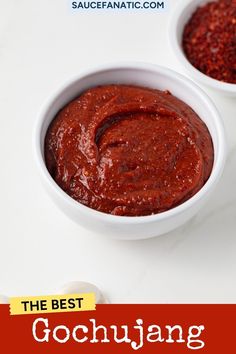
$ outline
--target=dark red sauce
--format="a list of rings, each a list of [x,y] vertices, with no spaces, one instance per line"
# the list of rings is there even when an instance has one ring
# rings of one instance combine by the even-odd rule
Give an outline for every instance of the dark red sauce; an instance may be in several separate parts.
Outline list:
[[[48,129],[45,141],[45,156],[47,168],[58,185],[69,195],[77,201],[91,208],[114,215],[135,216],[148,215],[162,212],[172,208],[182,203],[199,191],[208,179],[212,169],[214,155],[211,137],[206,126],[191,108],[168,92],[133,86],[117,85],[109,85],[90,89],[64,107],[57,115]]]

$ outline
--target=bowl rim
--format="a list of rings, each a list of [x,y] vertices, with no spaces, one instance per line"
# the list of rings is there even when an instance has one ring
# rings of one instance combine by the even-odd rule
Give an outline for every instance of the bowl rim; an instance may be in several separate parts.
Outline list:
[[[89,214],[93,218],[105,222],[113,224],[140,224],[156,222],[165,220],[184,212],[197,202],[201,200],[207,195],[211,188],[218,180],[222,174],[226,156],[226,146],[225,131],[222,119],[213,102],[203,90],[191,80],[184,76],[166,67],[148,63],[140,62],[118,62],[96,66],[88,70],[81,72],[77,75],[70,78],[56,90],[43,104],[39,112],[34,129],[33,136],[33,146],[34,156],[42,178],[56,195],[62,200],[71,208],[77,209],[77,211]],[[215,156],[214,164],[209,178],[205,184],[198,192],[185,202],[173,208],[158,214],[154,214],[145,216],[119,216],[101,212],[93,209],[75,200],[62,190],[52,177],[46,167],[41,147],[41,137],[43,124],[48,112],[60,95],[71,86],[80,80],[90,75],[116,69],[128,70],[154,71],[169,77],[182,83],[191,88],[192,91],[198,92],[201,96],[202,101],[208,106],[214,118],[214,123],[219,146],[217,154]]]
[[[177,3],[170,17],[168,29],[170,46],[171,46],[173,51],[181,64],[194,78],[198,80],[202,83],[213,88],[218,90],[223,91],[229,94],[236,94],[236,84],[229,83],[218,80],[211,77],[203,73],[192,65],[186,56],[181,45],[178,40],[178,34],[177,30],[179,23],[180,18],[182,14],[188,7],[192,7],[195,2],[196,4],[195,10],[204,2],[205,3],[211,2],[216,0],[183,0]],[[184,23],[181,28],[184,29]]]

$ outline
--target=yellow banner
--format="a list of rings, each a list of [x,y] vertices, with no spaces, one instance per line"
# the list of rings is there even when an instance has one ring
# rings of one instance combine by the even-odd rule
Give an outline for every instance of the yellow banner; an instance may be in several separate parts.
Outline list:
[[[80,294],[73,294],[59,295],[47,296],[25,297],[14,297],[10,298],[10,315],[35,314],[50,313],[69,312],[86,311],[90,311],[95,310],[96,306],[95,301],[95,293],[82,293]]]

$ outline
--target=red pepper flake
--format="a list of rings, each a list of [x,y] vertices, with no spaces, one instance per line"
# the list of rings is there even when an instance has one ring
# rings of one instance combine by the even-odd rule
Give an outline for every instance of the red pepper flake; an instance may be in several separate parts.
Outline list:
[[[191,64],[203,73],[217,80],[229,83],[236,84],[236,0],[217,0],[219,1],[210,2],[204,6],[198,7],[185,27],[183,35],[183,47],[186,55]]]

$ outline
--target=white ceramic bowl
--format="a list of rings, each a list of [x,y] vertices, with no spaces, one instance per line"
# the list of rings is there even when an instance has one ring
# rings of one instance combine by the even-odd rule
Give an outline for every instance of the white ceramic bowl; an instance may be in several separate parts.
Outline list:
[[[177,3],[175,10],[172,15],[170,21],[169,30],[169,34],[170,44],[174,53],[188,74],[194,79],[203,84],[216,90],[222,94],[226,96],[236,96],[236,84],[225,83],[214,79],[204,74],[194,67],[189,61],[185,55],[182,47],[182,43],[183,31],[186,24],[189,20],[197,8],[197,7],[202,6],[208,3],[213,0],[182,0]]]
[[[191,81],[175,72],[165,68],[150,64],[132,63],[117,64],[119,65],[104,66],[84,73],[74,78],[68,82],[53,95],[46,103],[39,115],[36,128],[34,134],[34,145],[35,155],[40,173],[45,186],[50,195],[61,210],[76,222],[84,227],[92,230],[97,233],[120,239],[144,239],[160,235],[168,232],[178,227],[193,217],[206,201],[208,196],[214,189],[221,175],[223,169],[225,158],[225,143],[224,128],[222,124],[221,119],[213,103],[202,90]],[[70,101],[87,89],[94,86],[113,83],[118,84],[131,84],[145,86],[164,90],[168,89],[176,96],[191,106],[207,125],[211,134],[213,140],[215,157],[214,166],[210,178],[201,190],[189,200],[171,210],[155,215],[139,217],[133,217],[115,216],[99,212],[85,206],[74,200],[63,191],[55,182],[50,175],[45,165],[44,158],[44,141],[46,132],[50,123],[60,109]]]

